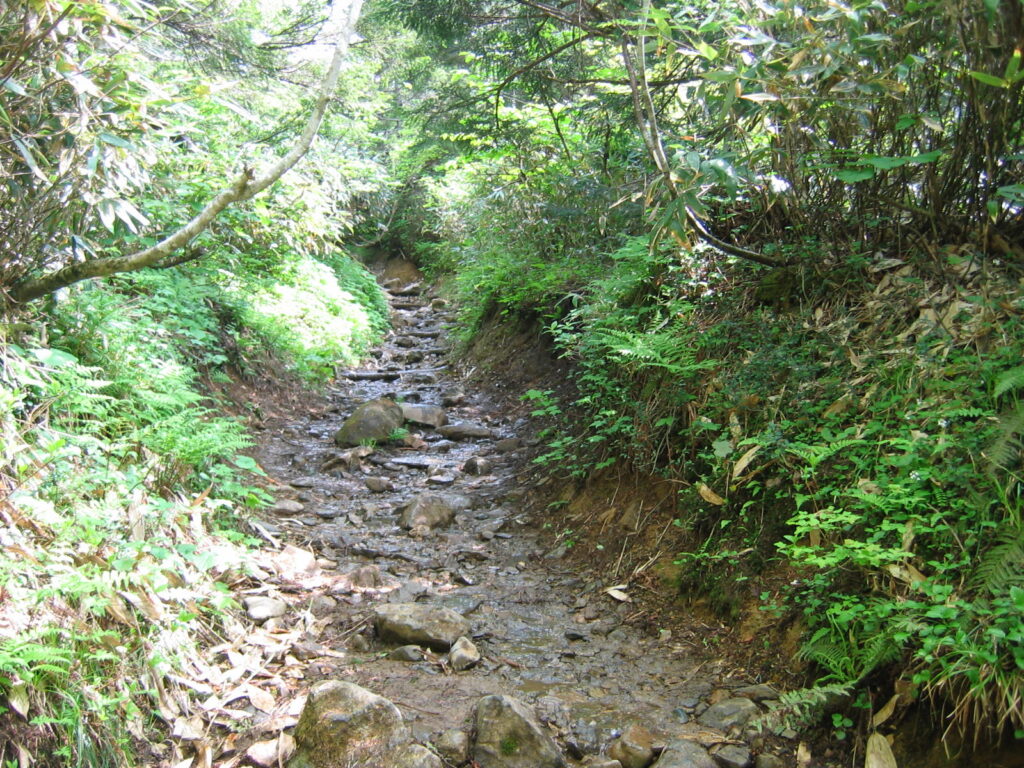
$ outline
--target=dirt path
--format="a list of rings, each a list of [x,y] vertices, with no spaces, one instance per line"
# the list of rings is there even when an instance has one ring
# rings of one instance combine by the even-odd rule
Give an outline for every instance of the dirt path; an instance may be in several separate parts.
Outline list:
[[[673,739],[686,738],[707,748],[720,765],[785,765],[768,752],[786,752],[785,742],[768,742],[744,722],[771,692],[763,687],[739,691],[749,681],[723,679],[723,670],[692,655],[693,650],[630,625],[637,603],[598,574],[573,572],[532,523],[524,503],[528,448],[524,447],[525,427],[485,392],[467,390],[445,365],[446,326],[452,319],[441,301],[421,296],[416,286],[392,291],[394,332],[366,368],[344,373],[329,410],[272,431],[259,451],[258,460],[278,486],[276,515],[262,526],[268,539],[311,551],[318,561],[305,566],[314,579],[279,577],[268,590],[293,606],[308,610],[302,686],[327,678],[354,682],[397,703],[416,740],[426,745],[447,729],[464,728],[480,696],[503,693],[529,703],[556,736],[570,764],[593,764],[621,732],[638,723],[653,735],[654,752]],[[382,642],[374,633],[370,611],[382,602],[443,605],[466,617],[482,660],[470,669],[454,673],[444,652],[409,652],[410,662],[389,657],[396,644]],[[449,424],[469,424],[489,430],[489,436],[463,439],[410,423],[408,436],[361,451],[336,447],[331,438],[356,405],[381,397],[412,403],[443,405]],[[454,496],[460,509],[451,524],[435,529],[404,530],[398,523],[400,507],[427,490]]]

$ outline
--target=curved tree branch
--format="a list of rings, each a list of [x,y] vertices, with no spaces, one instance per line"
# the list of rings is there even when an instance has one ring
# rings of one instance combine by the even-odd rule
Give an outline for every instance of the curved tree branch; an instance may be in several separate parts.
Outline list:
[[[348,52],[352,35],[361,10],[362,0],[349,0],[345,15],[339,21],[332,60],[318,90],[317,101],[301,135],[289,152],[259,174],[247,166],[230,185],[212,198],[192,220],[153,246],[129,255],[94,259],[66,266],[49,274],[21,282],[10,291],[8,301],[15,303],[31,301],[83,280],[161,265],[172,252],[186,245],[209,226],[223,210],[234,203],[248,200],[274,183],[306,154],[319,130],[338,82],[343,62]]]

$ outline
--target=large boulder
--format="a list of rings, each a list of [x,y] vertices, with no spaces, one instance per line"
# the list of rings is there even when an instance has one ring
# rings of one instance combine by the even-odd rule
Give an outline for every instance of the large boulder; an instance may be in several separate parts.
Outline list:
[[[473,758],[481,768],[564,768],[565,762],[548,733],[526,705],[511,697],[496,695],[482,697],[478,703],[475,715],[476,739],[473,748]]]
[[[408,743],[410,736],[399,711],[393,703],[357,685],[348,682],[328,681],[315,686],[310,692],[295,731],[297,750],[288,768],[349,768],[354,765],[389,764],[382,761],[383,756]]]
[[[385,641],[407,644],[425,645],[438,650],[447,650],[461,637],[469,634],[471,625],[469,621],[457,612],[441,606],[417,603],[390,603],[378,605],[374,609],[374,622],[378,636]]]
[[[377,442],[386,440],[398,429],[402,427],[404,420],[401,408],[391,400],[383,398],[362,403],[346,420],[334,436],[334,442],[340,446],[356,446],[370,441]]]
[[[446,425],[448,421],[446,413],[440,406],[434,405],[407,403],[402,403],[400,406],[405,420],[411,422],[437,428]]]
[[[453,519],[456,512],[468,508],[469,504],[467,498],[459,496],[427,492],[418,495],[400,509],[399,525],[408,530],[422,526],[432,529],[448,525]]]

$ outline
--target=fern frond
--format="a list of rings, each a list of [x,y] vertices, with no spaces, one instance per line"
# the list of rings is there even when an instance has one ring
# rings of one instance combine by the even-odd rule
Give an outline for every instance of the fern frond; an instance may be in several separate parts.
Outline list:
[[[1019,366],[1003,372],[996,379],[993,394],[994,398],[998,398],[1007,393],[1019,389],[1024,388],[1024,366]]]
[[[997,424],[998,434],[985,450],[984,454],[993,470],[1005,470],[1010,468],[1015,460],[1024,450],[1024,403],[1021,403],[1014,409],[1000,416]]]
[[[972,585],[977,589],[986,591],[993,595],[1005,594],[1012,586],[1024,586],[1024,527],[1013,523],[1004,523],[1001,530],[996,533],[996,543],[983,554],[974,571]]]

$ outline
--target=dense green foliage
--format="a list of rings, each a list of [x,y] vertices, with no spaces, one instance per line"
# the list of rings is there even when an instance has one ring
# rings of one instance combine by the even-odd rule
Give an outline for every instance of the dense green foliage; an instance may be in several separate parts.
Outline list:
[[[450,284],[460,303],[463,339],[504,315],[531,319],[572,365],[575,395],[530,391],[538,415],[555,424],[539,463],[576,481],[623,470],[666,478],[682,489],[672,506],[688,542],[683,590],[705,592],[724,614],[734,614],[762,574],[787,574],[788,589],[762,593],[764,609],[800,618],[806,631],[801,656],[815,664],[822,688],[786,698],[781,717],[810,719],[827,694],[846,693],[857,703],[884,701],[894,687],[934,701],[961,730],[984,738],[1024,731],[1024,534],[1020,459],[1024,427],[1020,274],[1024,228],[1023,6],[1018,0],[863,2],[576,3],[384,0],[370,5],[320,137],[296,170],[256,199],[226,211],[185,250],[154,269],[73,287],[28,308],[3,302],[13,323],[3,345],[3,525],[2,589],[26,606],[0,641],[0,683],[14,712],[59,735],[77,764],[131,763],[127,723],[152,690],[119,684],[114,649],[138,668],[168,669],[163,644],[223,620],[223,590],[241,553],[229,520],[262,499],[243,429],[211,395],[212,386],[286,367],[312,384],[360,354],[386,324],[386,306],[372,278],[345,252],[346,243],[409,256]],[[315,43],[327,13],[319,4],[32,0],[0,8],[0,286],[5,294],[60,266],[144,249],[189,220],[240,170],[282,155],[300,131],[324,63]],[[180,580],[193,590],[187,610],[170,597]],[[87,616],[86,631],[67,619],[66,606]],[[854,719],[837,712],[844,736]]]

